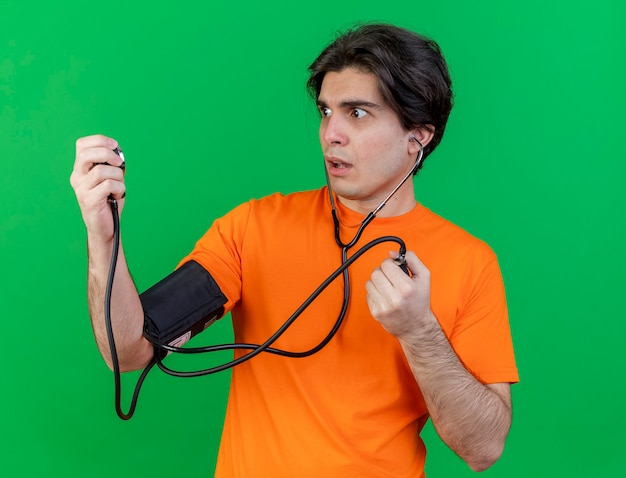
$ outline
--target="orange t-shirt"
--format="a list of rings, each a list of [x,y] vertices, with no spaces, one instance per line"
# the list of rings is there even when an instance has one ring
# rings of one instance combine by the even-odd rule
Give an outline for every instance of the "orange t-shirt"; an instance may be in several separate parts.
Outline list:
[[[215,477],[418,477],[423,476],[425,448],[419,434],[429,415],[422,396],[397,340],[385,331],[370,314],[365,299],[365,284],[373,271],[398,245],[386,242],[369,250],[350,267],[351,296],[347,315],[337,335],[318,354],[305,358],[289,358],[263,353],[234,368]],[[231,311],[235,341],[260,344],[273,334],[327,276],[341,264],[341,251],[335,242],[327,188],[315,191],[271,196],[243,204],[215,222],[184,261],[195,260],[210,272],[228,299],[226,309]],[[514,382],[518,379],[508,321],[504,289],[496,256],[486,244],[418,204],[411,212],[398,217],[374,218],[349,256],[366,243],[380,236],[395,235],[405,240],[408,250],[414,251],[431,271],[431,307],[462,363],[484,383]],[[290,351],[306,351],[317,345],[330,331],[340,311],[343,294],[342,277],[333,282],[273,346]],[[349,243],[364,217],[338,204],[342,240]]]

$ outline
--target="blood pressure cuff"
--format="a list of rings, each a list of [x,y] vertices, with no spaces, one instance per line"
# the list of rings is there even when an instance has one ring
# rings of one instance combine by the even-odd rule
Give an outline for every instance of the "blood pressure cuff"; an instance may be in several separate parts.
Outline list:
[[[144,310],[144,334],[151,342],[179,347],[196,335],[204,330],[223,315],[227,300],[210,273],[195,261],[189,261],[139,296]]]

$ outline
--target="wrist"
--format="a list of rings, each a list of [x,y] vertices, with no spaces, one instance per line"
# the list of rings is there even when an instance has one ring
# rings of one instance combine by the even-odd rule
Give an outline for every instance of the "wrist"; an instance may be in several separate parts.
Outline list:
[[[430,310],[419,322],[418,326],[414,327],[408,332],[397,337],[398,340],[406,355],[412,357],[415,361],[432,364],[434,360],[439,358],[444,359],[449,356],[454,354],[452,348],[435,315]]]
[[[401,333],[396,334],[396,338],[402,343],[413,344],[420,344],[426,341],[430,341],[437,332],[441,332],[441,328],[437,319],[431,310],[429,308],[427,311],[412,319],[412,325],[408,327]]]
[[[114,238],[110,237],[109,238],[92,234],[88,234],[87,239],[87,245],[89,265],[89,269],[93,272],[104,271],[108,272],[113,251],[114,242]],[[121,239],[120,242],[120,248],[118,254],[118,259],[123,256],[121,244]]]

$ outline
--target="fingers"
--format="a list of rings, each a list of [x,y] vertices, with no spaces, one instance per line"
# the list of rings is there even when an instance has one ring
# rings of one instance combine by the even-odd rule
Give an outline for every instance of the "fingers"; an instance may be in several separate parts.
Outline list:
[[[118,167],[101,164],[96,164],[88,174],[84,175],[78,190],[93,195],[95,200],[101,200],[111,195],[117,199],[121,199],[125,194],[124,171]]]
[[[124,181],[124,171],[119,167],[123,162],[122,158],[113,150],[118,147],[117,141],[102,135],[94,135],[81,138],[76,141],[76,157],[73,170],[70,178],[70,182],[75,192],[88,232],[93,236],[107,240],[111,237],[112,228],[110,206],[108,202],[109,197],[115,198],[119,203],[120,215],[123,208],[126,187]]]
[[[372,273],[370,279],[366,284],[367,294],[381,301],[392,301],[402,300],[415,294],[422,295],[429,295],[430,285],[430,271],[423,263],[414,252],[410,251],[406,255],[406,264],[413,275],[410,278],[392,259],[397,257],[397,253],[391,253],[391,258],[386,260],[377,268]]]
[[[378,311],[390,310],[395,308],[397,301],[401,300],[404,295],[410,294],[413,286],[411,279],[392,259],[386,259],[381,265],[372,272],[370,279],[366,284],[367,299],[370,304],[370,308],[374,308]]]
[[[123,179],[123,171],[119,168],[123,163],[123,159],[113,150],[118,147],[117,141],[102,135],[94,135],[78,139],[76,143],[76,157],[73,170],[70,179],[71,184],[78,193],[78,189],[91,190],[102,182],[119,181]],[[120,185],[109,184],[111,187],[111,194],[119,193]]]
[[[74,172],[78,174],[87,174],[96,165],[106,163],[110,165],[119,167],[123,161],[121,157],[113,151],[119,146],[116,140],[102,135],[94,135],[78,139],[76,143],[76,160],[74,166]]]
[[[390,259],[386,259],[381,265],[372,272],[370,279],[370,281],[374,289],[379,293],[383,295],[388,295],[404,280],[408,278],[408,277],[397,264]]]
[[[407,280],[410,280],[414,274],[425,269],[425,267],[414,253],[410,252],[405,255],[405,261],[404,265],[408,270],[410,274],[407,274],[406,272],[397,261],[398,256],[398,252],[390,252],[390,259],[385,260],[378,269],[382,275],[375,271],[372,277],[381,287],[390,288],[387,286],[396,287],[402,287],[402,284],[408,284]]]
[[[106,147],[112,150],[119,146],[116,140],[105,136],[100,134],[95,135],[87,136],[80,138],[76,141],[76,149],[85,149],[95,147]]]
[[[373,271],[370,279],[366,284],[366,300],[373,317],[391,334],[398,337],[411,332],[428,313],[430,309],[430,272],[414,252],[407,252],[406,257],[406,263],[412,274],[410,278],[393,260],[398,254],[393,252],[390,259],[386,259],[380,266]]]

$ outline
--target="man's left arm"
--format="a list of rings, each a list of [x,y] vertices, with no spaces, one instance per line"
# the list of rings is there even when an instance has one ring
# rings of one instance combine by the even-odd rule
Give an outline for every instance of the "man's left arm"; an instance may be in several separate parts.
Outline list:
[[[414,376],[421,390],[435,428],[443,441],[475,471],[481,471],[490,467],[501,455],[510,426],[512,417],[510,383],[483,384],[466,369],[454,351],[430,307],[430,272],[414,253],[409,252],[406,257],[407,264],[412,273],[410,279],[392,260],[386,260],[373,274],[366,286],[368,305],[373,316],[385,329],[399,340]]]

